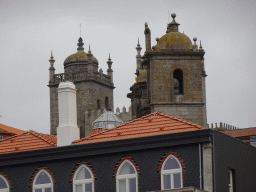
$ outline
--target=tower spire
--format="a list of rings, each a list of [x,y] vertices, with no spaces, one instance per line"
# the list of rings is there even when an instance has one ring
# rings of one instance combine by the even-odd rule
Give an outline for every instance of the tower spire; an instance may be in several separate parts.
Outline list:
[[[49,60],[51,67],[53,67],[55,61],[53,56],[52,49],[51,51],[51,56]]]
[[[55,62],[52,51],[51,49],[51,56],[49,60],[50,64],[49,73],[49,84],[53,83],[54,81],[54,76],[55,72],[54,63]]]
[[[113,83],[113,71],[111,67],[112,67],[112,63],[114,62],[111,61],[110,54],[109,52],[109,57],[107,62],[108,66],[107,73],[110,77],[111,79],[111,83]]]
[[[137,71],[141,69],[141,57],[140,53],[142,48],[140,46],[139,41],[139,37],[138,39],[138,43],[136,48],[137,52],[136,59],[137,67]]]
[[[78,41],[78,45],[77,43],[78,47],[78,49],[77,47],[78,52],[83,52],[84,50],[83,46],[84,44],[82,38],[80,37]]]

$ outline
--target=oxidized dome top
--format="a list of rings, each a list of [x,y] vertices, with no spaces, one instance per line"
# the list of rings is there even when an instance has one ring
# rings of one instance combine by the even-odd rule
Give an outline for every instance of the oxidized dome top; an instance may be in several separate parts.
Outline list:
[[[189,37],[184,34],[180,33],[178,30],[178,25],[181,25],[175,21],[176,14],[173,13],[171,16],[172,16],[173,20],[172,22],[168,24],[167,31],[167,33],[161,37],[158,41],[156,46],[155,47],[156,50],[163,49],[174,49],[178,50],[182,49],[184,50],[188,50],[192,49],[192,43]]]
[[[88,62],[87,54],[89,53],[84,52],[83,44],[84,45],[82,38],[80,37],[78,41],[78,49],[77,47],[78,52],[71,55],[66,58],[64,62],[64,66],[68,65],[69,64],[87,64]],[[98,64],[98,60],[93,56],[92,55],[92,60],[93,64],[99,65]]]
[[[183,34],[179,32],[169,32],[161,37],[157,43],[158,44],[154,47],[157,49],[192,49],[192,43],[189,37],[184,34]]]

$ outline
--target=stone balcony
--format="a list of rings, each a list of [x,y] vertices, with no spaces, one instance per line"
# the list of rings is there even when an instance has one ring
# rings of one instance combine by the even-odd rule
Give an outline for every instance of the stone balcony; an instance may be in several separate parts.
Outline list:
[[[52,86],[57,85],[61,82],[68,81],[74,82],[89,81],[95,81],[99,83],[107,85],[113,87],[113,83],[111,81],[111,77],[100,72],[94,72],[91,74],[90,74],[86,71],[81,71],[77,72],[71,73],[66,73],[54,74],[54,77],[53,82],[49,82],[49,86]]]

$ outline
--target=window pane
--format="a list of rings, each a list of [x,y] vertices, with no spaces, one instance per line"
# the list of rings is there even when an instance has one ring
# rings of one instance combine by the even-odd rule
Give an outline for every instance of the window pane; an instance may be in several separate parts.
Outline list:
[[[163,175],[164,189],[171,189],[171,184],[170,175]]]
[[[42,192],[42,189],[36,189],[35,192]]]
[[[91,175],[89,171],[84,167],[80,169],[76,177],[76,180],[87,179],[91,178]]]
[[[90,184],[86,184],[85,187],[85,192],[92,192],[92,183],[88,183]]]
[[[136,192],[136,180],[134,177],[133,179],[129,179],[129,192]]]
[[[75,190],[75,192],[83,192],[82,189],[82,185],[76,185]]]
[[[49,176],[44,172],[41,172],[39,176],[38,176],[35,184],[42,184],[51,183]]]
[[[166,161],[164,168],[164,170],[173,169],[175,169],[180,168],[179,164],[175,158],[171,157]]]
[[[131,174],[135,173],[135,169],[133,167],[130,163],[126,162],[122,167],[119,173],[121,175],[127,174]]]
[[[174,184],[174,188],[181,188],[181,173],[175,173],[177,174],[173,174]]]
[[[126,192],[126,181],[124,178],[123,180],[119,180],[119,192]]]
[[[7,185],[3,178],[0,177],[0,189],[4,189],[7,188]]]
[[[52,192],[51,188],[45,188],[45,192]]]

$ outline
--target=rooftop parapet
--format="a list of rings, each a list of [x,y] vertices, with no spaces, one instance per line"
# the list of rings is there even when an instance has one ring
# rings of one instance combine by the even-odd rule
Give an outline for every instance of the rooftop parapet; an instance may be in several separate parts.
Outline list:
[[[97,82],[111,86],[113,86],[113,84],[111,81],[111,77],[102,73],[98,72],[93,72],[93,76],[89,76],[87,71],[79,71],[81,72],[70,73],[66,73],[54,74],[54,76],[53,81],[49,84],[52,85],[56,85],[60,83],[60,82],[69,81],[75,82],[80,81],[85,81],[90,80],[97,81]]]

